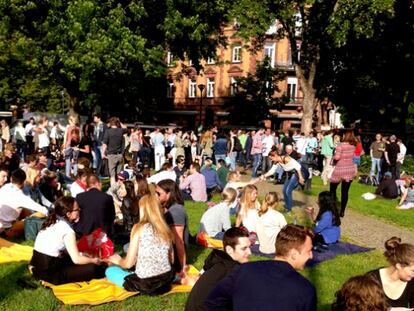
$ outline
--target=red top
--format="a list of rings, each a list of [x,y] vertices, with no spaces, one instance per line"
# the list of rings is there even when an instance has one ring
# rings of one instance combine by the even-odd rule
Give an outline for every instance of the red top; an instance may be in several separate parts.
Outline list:
[[[360,142],[358,142],[356,146],[355,152],[354,155],[358,157],[361,156],[362,150],[362,143]]]

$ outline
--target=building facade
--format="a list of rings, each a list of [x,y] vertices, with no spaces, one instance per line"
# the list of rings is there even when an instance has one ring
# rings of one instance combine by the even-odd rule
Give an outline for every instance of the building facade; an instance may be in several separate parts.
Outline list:
[[[249,50],[249,45],[237,36],[237,27],[229,26],[223,30],[228,39],[227,47],[219,47],[215,58],[200,61],[204,69],[197,73],[193,67],[191,60],[185,61],[175,61],[173,56],[168,52],[167,63],[169,68],[167,94],[168,101],[171,103],[172,111],[166,111],[162,112],[173,116],[177,124],[184,123],[189,126],[200,124],[209,125],[223,125],[228,124],[228,113],[224,106],[225,102],[237,92],[236,77],[246,77],[248,73],[255,74],[257,63],[268,57],[271,66],[285,70],[287,74],[285,80],[279,83],[280,92],[273,95],[276,96],[288,95],[289,103],[280,111],[271,111],[274,117],[272,121],[276,128],[300,127],[301,116],[301,102],[302,94],[293,67],[290,54],[290,47],[287,39],[277,40],[268,38],[265,42],[262,49],[254,53]],[[276,24],[267,31],[270,35],[278,29]],[[181,73],[185,67],[186,75]]]

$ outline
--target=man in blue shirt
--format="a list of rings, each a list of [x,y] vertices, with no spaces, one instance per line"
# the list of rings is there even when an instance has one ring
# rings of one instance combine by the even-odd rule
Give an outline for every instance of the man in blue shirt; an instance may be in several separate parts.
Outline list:
[[[210,293],[205,302],[207,310],[241,310],[246,311],[250,310],[273,311],[316,311],[316,291],[313,285],[295,270],[303,270],[307,260],[312,258],[312,240],[313,234],[310,229],[295,225],[287,225],[279,233],[276,240],[276,256],[274,261],[262,261],[243,264],[217,285]]]

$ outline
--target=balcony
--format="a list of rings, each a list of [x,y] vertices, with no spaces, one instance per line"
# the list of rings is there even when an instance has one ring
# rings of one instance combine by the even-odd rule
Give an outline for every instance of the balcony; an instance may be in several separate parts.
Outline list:
[[[292,71],[294,70],[294,66],[292,62],[290,61],[284,61],[276,60],[276,67],[283,69],[287,71]]]

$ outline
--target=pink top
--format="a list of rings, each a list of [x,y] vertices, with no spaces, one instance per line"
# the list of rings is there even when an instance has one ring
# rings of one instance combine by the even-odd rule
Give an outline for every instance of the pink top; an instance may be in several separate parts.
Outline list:
[[[205,177],[200,173],[196,172],[188,176],[180,183],[179,188],[183,190],[183,189],[190,188],[191,190],[191,196],[194,201],[202,202],[206,202],[207,200],[207,190],[206,186]]]
[[[252,145],[251,154],[261,154],[262,152],[263,146],[262,141],[262,137],[259,132],[255,134],[252,139]]]
[[[355,146],[351,145],[348,143],[341,143],[336,147],[335,152],[333,159],[337,161],[333,172],[330,181],[334,183],[338,183],[342,181],[351,181],[356,175],[356,168],[353,162],[353,158],[355,151]]]

